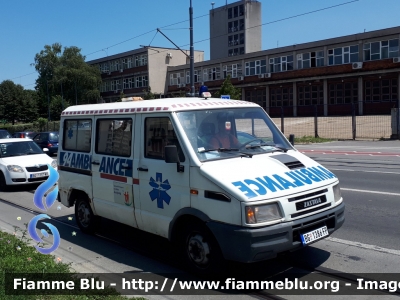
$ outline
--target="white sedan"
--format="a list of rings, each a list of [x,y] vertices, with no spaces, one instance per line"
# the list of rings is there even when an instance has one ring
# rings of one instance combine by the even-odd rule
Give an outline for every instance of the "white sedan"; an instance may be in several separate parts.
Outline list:
[[[57,161],[48,156],[44,151],[36,143],[29,139],[9,138],[5,139],[0,139],[0,190],[5,190],[10,185],[31,184],[29,183],[41,182],[45,181],[49,175],[48,165],[49,165],[57,170]]]

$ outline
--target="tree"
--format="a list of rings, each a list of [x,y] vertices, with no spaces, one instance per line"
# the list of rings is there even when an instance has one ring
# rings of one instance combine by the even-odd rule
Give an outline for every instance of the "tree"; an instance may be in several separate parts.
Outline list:
[[[64,99],[64,101],[60,95],[55,95],[57,96],[53,96],[50,103],[50,111],[52,118],[52,120],[60,120],[61,112],[65,109],[70,106],[69,102]]]
[[[21,115],[21,110],[23,107],[24,89],[20,84],[16,85],[13,81],[9,80],[4,80],[0,85],[0,96],[1,114],[1,118],[7,120],[13,124],[20,119]]]
[[[143,90],[144,95],[143,98],[145,100],[155,99],[156,98],[154,93],[151,91],[151,87],[149,86],[147,91],[145,90]]]
[[[99,69],[93,66],[89,65],[85,62],[85,57],[80,53],[81,49],[75,46],[62,48],[61,44],[57,43],[50,46],[45,44],[45,48],[35,55],[35,60],[34,65],[39,74],[36,84],[36,89],[38,93],[39,101],[38,105],[40,116],[47,117],[48,113],[48,93],[52,103],[55,96],[59,96],[64,98],[64,103],[82,104],[85,103],[96,103],[100,96],[99,87],[101,83],[101,77]],[[52,118],[59,119],[59,115],[51,114]]]
[[[223,83],[219,91],[215,92],[213,96],[220,99],[221,95],[230,95],[231,100],[232,99],[241,100],[241,92],[239,88],[235,88],[232,84],[230,75],[229,74]]]
[[[38,116],[37,101],[38,103],[38,95],[36,91],[32,90],[24,90],[23,93],[22,106],[20,110],[20,113],[19,120],[23,122],[28,123],[32,122],[36,120]]]

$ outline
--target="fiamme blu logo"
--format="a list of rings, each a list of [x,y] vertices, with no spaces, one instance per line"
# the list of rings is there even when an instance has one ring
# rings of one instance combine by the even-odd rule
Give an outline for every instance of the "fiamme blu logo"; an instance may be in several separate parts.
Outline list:
[[[58,189],[57,182],[59,178],[58,172],[52,167],[48,165],[49,174],[49,178],[38,187],[34,194],[33,201],[35,206],[42,211],[46,212],[54,203],[57,198],[58,193]],[[40,223],[48,227],[53,237],[53,245],[48,248],[43,248],[36,245],[35,247],[37,251],[43,254],[49,254],[56,250],[59,246],[60,242],[60,236],[59,232],[56,227],[49,223],[43,222]],[[42,238],[38,234],[36,228],[38,222],[42,219],[52,219],[46,214],[39,214],[31,219],[28,225],[28,232],[32,239],[39,243],[43,243]],[[44,228],[40,231],[45,238],[49,237],[48,233]],[[46,195],[45,199],[42,198]]]

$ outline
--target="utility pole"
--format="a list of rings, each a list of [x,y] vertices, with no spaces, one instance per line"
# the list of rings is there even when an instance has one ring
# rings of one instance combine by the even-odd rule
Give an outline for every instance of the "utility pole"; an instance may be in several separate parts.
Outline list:
[[[190,0],[190,6],[189,10],[190,18],[190,77],[191,93],[191,97],[195,97],[194,77],[194,55],[193,36],[193,13],[192,0]]]

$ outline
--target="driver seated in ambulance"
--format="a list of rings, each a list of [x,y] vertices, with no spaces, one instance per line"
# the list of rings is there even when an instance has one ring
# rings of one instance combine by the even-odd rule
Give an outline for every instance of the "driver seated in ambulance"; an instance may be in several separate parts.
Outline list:
[[[219,118],[218,121],[218,131],[210,141],[210,144],[213,149],[223,148],[228,149],[239,148],[241,144],[240,143],[234,135],[232,134],[231,129],[231,122],[227,120],[224,118]]]

